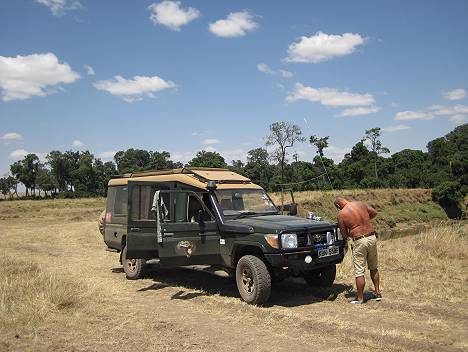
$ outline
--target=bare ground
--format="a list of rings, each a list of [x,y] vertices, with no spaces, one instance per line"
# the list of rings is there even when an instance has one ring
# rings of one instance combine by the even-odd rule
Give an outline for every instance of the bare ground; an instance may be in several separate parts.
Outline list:
[[[468,278],[466,246],[466,224],[456,227],[435,229],[433,234],[426,234],[380,242],[382,282],[384,299],[381,303],[370,300],[363,306],[354,306],[347,302],[353,294],[353,279],[349,254],[339,269],[335,285],[330,289],[311,289],[300,279],[287,280],[273,286],[271,301],[267,307],[251,307],[240,300],[234,280],[188,269],[163,269],[155,265],[145,280],[127,281],[119,265],[117,254],[106,252],[94,218],[99,214],[99,204],[80,200],[47,202],[1,202],[0,209],[1,264],[5,271],[0,284],[0,351],[105,351],[109,350],[170,351],[188,350],[199,351],[239,351],[248,349],[256,351],[355,351],[379,350],[398,351],[460,351],[468,349],[468,309],[466,289]],[[448,244],[434,241],[434,236],[443,232],[459,234]]]

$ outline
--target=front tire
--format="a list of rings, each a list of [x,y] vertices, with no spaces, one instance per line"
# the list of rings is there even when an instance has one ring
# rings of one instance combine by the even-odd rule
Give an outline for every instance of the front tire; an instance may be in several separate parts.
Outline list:
[[[146,264],[146,260],[142,259],[127,259],[126,254],[127,256],[127,247],[125,246],[122,251],[121,260],[124,271],[127,279],[132,280],[142,279],[145,273]]]
[[[336,276],[336,265],[331,265],[325,267],[308,272],[304,274],[304,278],[309,286],[318,287],[328,287],[332,286]]]
[[[248,303],[258,305],[265,303],[269,299],[271,291],[271,277],[267,267],[261,259],[252,255],[246,255],[241,257],[236,267],[236,281],[239,292],[243,300]]]

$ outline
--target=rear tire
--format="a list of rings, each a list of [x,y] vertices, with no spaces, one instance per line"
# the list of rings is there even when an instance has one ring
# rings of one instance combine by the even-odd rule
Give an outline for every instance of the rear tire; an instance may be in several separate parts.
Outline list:
[[[127,251],[127,247],[125,246],[122,251],[121,258],[122,265],[127,279],[132,280],[142,279],[145,273],[146,264],[146,260],[142,259],[126,259]]]
[[[336,276],[336,265],[331,265],[325,267],[308,272],[304,274],[304,278],[309,286],[318,287],[328,287],[332,286]]]
[[[239,292],[244,301],[250,304],[260,305],[264,303],[269,299],[271,291],[271,277],[267,267],[261,259],[252,255],[246,255],[241,257],[236,267],[236,281]]]

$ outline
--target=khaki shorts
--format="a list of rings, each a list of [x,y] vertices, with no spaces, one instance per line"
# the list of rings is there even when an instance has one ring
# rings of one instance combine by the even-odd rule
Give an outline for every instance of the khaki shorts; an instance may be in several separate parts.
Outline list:
[[[353,262],[355,270],[355,277],[363,276],[365,272],[366,261],[369,270],[374,270],[378,269],[377,243],[377,239],[375,235],[374,236],[365,237],[353,242],[352,246]]]

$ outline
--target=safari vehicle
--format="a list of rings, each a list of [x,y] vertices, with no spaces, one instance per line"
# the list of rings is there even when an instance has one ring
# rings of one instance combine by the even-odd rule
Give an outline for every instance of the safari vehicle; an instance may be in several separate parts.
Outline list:
[[[345,241],[341,239],[337,225],[297,217],[297,205],[291,204],[278,208],[264,190],[247,178],[225,169],[195,168],[183,168],[171,170],[129,174],[109,180],[105,223],[104,240],[109,250],[121,253],[120,259],[128,279],[138,279],[143,277],[148,260],[158,259],[161,266],[176,266],[209,265],[222,268],[236,278],[237,286],[241,296],[248,303],[261,304],[267,301],[270,295],[272,280],[281,280],[288,276],[303,276],[309,285],[330,286],[334,282],[336,271],[335,265],[341,262],[344,255]],[[289,209],[289,215],[281,215],[280,210]]]

